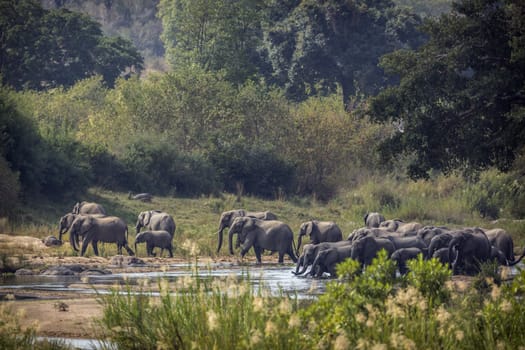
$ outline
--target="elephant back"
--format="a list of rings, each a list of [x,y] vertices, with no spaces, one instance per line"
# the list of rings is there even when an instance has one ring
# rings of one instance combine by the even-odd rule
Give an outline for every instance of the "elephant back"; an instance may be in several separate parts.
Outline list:
[[[157,212],[153,213],[148,226],[148,229],[154,231],[166,231],[173,237],[176,227],[175,222],[171,215],[164,212]]]

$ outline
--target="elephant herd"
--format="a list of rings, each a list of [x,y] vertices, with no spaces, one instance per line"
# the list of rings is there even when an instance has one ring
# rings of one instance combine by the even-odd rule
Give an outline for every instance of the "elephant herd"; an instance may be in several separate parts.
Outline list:
[[[435,258],[452,269],[454,274],[476,274],[483,262],[494,260],[501,265],[513,266],[523,259],[525,251],[516,259],[512,237],[504,230],[499,228],[487,230],[478,227],[454,228],[427,226],[414,222],[405,222],[401,220],[387,220],[380,213],[367,213],[364,218],[364,226],[355,230],[345,239],[341,230],[335,222],[312,220],[304,222],[299,227],[297,245],[294,240],[294,234],[290,226],[279,220],[275,214],[269,211],[247,211],[242,208],[223,212],[219,221],[217,253],[222,248],[224,229],[229,228],[228,243],[229,253],[234,255],[233,235],[237,234],[235,248],[240,248],[241,259],[252,247],[256,257],[257,264],[261,264],[262,253],[266,250],[272,253],[278,252],[278,262],[283,264],[285,254],[296,264],[294,275],[321,277],[325,273],[336,278],[336,265],[348,258],[356,260],[363,266],[369,266],[380,250],[385,250],[389,258],[396,262],[399,273],[404,274],[408,271],[406,262],[421,255],[426,259]],[[77,251],[82,238],[81,255],[83,255],[90,243],[94,252],[98,256],[98,242],[116,243],[120,255],[124,246],[129,255],[135,254],[128,245],[128,229],[124,220],[115,216],[109,216],[101,205],[96,203],[77,202],[72,211],[61,218],[59,228],[59,241],[69,229],[71,247]],[[173,239],[176,227],[174,219],[167,213],[155,209],[138,213],[136,226],[135,251],[138,243],[146,243],[147,256],[155,256],[154,248],[161,248],[161,257],[165,249],[173,257]],[[304,235],[310,237],[309,243],[305,244],[299,256],[299,252]]]
[[[324,273],[328,273],[332,277],[336,277],[336,265],[348,258],[356,260],[363,266],[369,265],[380,250],[385,250],[389,258],[396,262],[400,274],[404,274],[408,271],[406,262],[421,255],[425,259],[436,258],[442,263],[450,266],[454,274],[464,274],[471,275],[479,272],[482,263],[493,260],[501,265],[510,266],[516,265],[525,255],[525,251],[515,260],[514,246],[511,236],[503,229],[496,229],[486,230],[476,227],[469,228],[451,229],[446,227],[424,226],[416,222],[407,223],[400,220],[386,220],[380,213],[367,213],[364,218],[365,226],[352,232],[345,241],[341,239],[336,242],[320,242],[316,239],[312,239],[310,244],[306,244],[298,260],[294,274],[317,277],[321,277]]]
[[[70,244],[75,251],[79,250],[77,247],[82,237],[82,244],[80,255],[84,255],[89,244],[91,244],[95,255],[99,255],[98,248],[98,242],[117,244],[118,254],[122,254],[122,248],[124,247],[129,255],[134,255],[133,251],[128,245],[128,228],[126,222],[122,219],[116,216],[108,216],[103,206],[99,204],[90,202],[77,202],[73,208],[72,212],[68,213],[61,217],[59,224],[59,241],[63,240],[61,236],[69,230]],[[148,256],[155,256],[154,250],[155,246],[161,249],[161,256],[166,248],[171,258],[173,255],[173,247],[172,242],[176,226],[172,216],[164,212],[156,210],[139,212],[136,225],[135,250],[136,251],[138,243],[146,243],[146,248]],[[141,228],[145,228],[146,231],[140,232]]]

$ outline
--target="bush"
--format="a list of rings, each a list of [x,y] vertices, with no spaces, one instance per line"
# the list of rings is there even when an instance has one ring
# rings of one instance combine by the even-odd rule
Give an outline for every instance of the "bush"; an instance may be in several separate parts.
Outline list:
[[[203,157],[195,154],[185,154],[177,150],[175,145],[166,140],[139,139],[128,145],[122,159],[125,174],[121,180],[120,185],[134,191],[144,191],[164,195],[171,194],[190,195],[209,194],[217,192],[219,188],[214,170]]]
[[[275,150],[259,145],[247,145],[241,141],[237,143],[228,145],[215,150],[210,153],[209,158],[219,174],[222,182],[226,191],[234,193],[238,192],[240,183],[244,192],[251,195],[260,196],[266,198],[275,198],[279,193],[292,191],[292,187],[294,176],[294,171],[293,167],[279,156]]]

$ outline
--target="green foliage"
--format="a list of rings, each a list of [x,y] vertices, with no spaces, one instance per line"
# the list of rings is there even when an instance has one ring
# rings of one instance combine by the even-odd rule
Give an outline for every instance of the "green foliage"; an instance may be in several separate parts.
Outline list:
[[[428,299],[431,304],[435,303],[440,304],[447,301],[450,296],[450,292],[446,287],[446,282],[448,282],[452,274],[450,269],[446,266],[442,264],[436,259],[431,259],[427,261],[423,260],[423,255],[419,254],[417,259],[409,260],[407,264],[409,271],[406,276],[408,284],[417,288],[422,295]]]
[[[510,1],[501,6],[498,1],[465,0],[454,4],[452,13],[425,22],[424,31],[430,36],[430,40],[416,51],[400,50],[384,56],[380,64],[389,72],[401,77],[399,86],[386,89],[370,102],[370,113],[374,119],[384,122],[397,122],[401,127],[383,144],[382,152],[386,159],[394,159],[397,154],[415,154],[415,158],[407,167],[408,174],[413,178],[428,178],[431,168],[448,173],[456,169],[464,169],[465,174],[471,175],[477,170],[495,166],[504,171],[509,169],[523,145],[525,125],[523,117],[521,92],[525,83],[524,60],[508,38],[516,32],[511,23],[519,23],[510,9],[522,1]]]
[[[213,169],[204,158],[193,155],[186,155],[181,153],[176,146],[167,140],[160,139],[154,140],[140,138],[131,143],[123,155],[122,159],[128,179],[119,181],[120,186],[126,187],[136,192],[145,191],[156,194],[164,194],[195,195],[212,193],[218,191],[216,176]]]
[[[46,89],[59,86],[71,86],[78,80],[97,74],[102,74],[110,87],[116,78],[126,67],[135,66],[138,72],[142,67],[142,59],[130,42],[120,38],[105,38],[98,23],[92,20],[87,16],[64,9],[52,10],[44,10],[37,1],[27,0],[14,2],[8,0],[0,2],[0,31],[5,34],[0,41],[1,48],[0,71],[3,83],[10,85],[19,90],[24,88],[39,89]]]
[[[523,175],[518,171],[513,171],[506,174],[494,169],[481,173],[478,181],[469,186],[467,193],[468,202],[473,210],[477,212],[483,217],[494,219],[502,217],[513,217],[517,218],[522,217],[525,213],[524,201],[525,199],[525,187]]]
[[[422,17],[432,16],[436,17],[444,13],[450,12],[451,8],[452,0],[394,0],[396,5],[409,8],[413,12],[417,14]]]
[[[274,79],[282,86],[286,87],[287,95],[296,100],[304,100],[307,96],[324,95],[334,92],[337,87],[342,88],[342,99],[346,107],[352,108],[350,98],[361,93],[370,94],[384,86],[384,75],[376,66],[380,56],[400,47],[411,47],[419,38],[415,28],[419,20],[415,16],[394,8],[393,2],[387,1],[377,1],[372,4],[365,1],[342,2],[336,1],[304,1],[291,2],[285,13],[269,23],[269,28],[265,38],[265,44],[273,67]]]
[[[262,37],[261,18],[265,13],[262,1],[253,0],[235,1],[208,0],[190,1],[186,0],[168,1],[161,0],[158,7],[163,27],[162,39],[165,45],[167,60],[173,68],[185,67],[196,65],[204,69],[214,71],[224,70],[227,80],[239,84],[252,77],[257,73],[257,65],[260,55],[257,49]]]
[[[272,149],[257,145],[250,146],[241,141],[231,145],[226,145],[209,155],[211,162],[220,175],[221,181],[224,185],[224,189],[230,193],[234,193],[238,190],[238,186],[242,186],[242,188],[246,194],[260,196],[264,198],[275,198],[280,191],[284,191],[288,193],[293,191],[292,187],[294,175],[294,169],[293,165],[286,162],[277,152]]]
[[[3,156],[0,156],[0,197],[3,199],[0,202],[0,217],[12,215],[14,211],[18,204],[20,185],[18,178],[18,174],[14,173],[10,168],[8,163]]]

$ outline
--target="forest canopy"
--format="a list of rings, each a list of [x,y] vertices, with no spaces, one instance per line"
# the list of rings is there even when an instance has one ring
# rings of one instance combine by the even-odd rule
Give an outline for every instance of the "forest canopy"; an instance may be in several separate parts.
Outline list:
[[[404,3],[403,8],[388,0],[342,2],[338,1],[202,0],[160,0],[157,13],[169,66],[166,71],[141,73],[143,62],[138,50],[128,38],[104,35],[99,24],[86,15],[62,7],[45,9],[35,1],[24,0],[19,2],[1,1],[0,25],[2,30],[0,65],[3,85],[0,96],[0,174],[0,190],[13,197],[36,193],[47,197],[73,195],[95,185],[116,190],[190,196],[237,192],[266,197],[312,195],[325,200],[373,175],[426,178],[437,172],[450,173],[460,171],[473,179],[479,171],[495,166],[511,175],[520,189],[523,181],[517,160],[523,154],[524,124],[524,5],[518,0],[464,0],[453,4],[450,11],[435,17]],[[108,11],[128,6],[122,0],[93,4]],[[128,13],[138,13],[141,4]],[[136,74],[128,74],[133,66]]]

